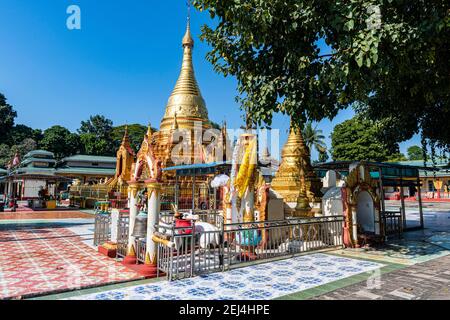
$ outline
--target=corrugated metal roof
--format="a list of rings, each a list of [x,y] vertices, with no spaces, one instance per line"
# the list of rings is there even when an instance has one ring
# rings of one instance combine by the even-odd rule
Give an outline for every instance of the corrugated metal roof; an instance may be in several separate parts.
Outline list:
[[[63,158],[61,161],[64,162],[72,161],[91,162],[101,162],[116,163],[116,157],[102,156],[82,155],[74,155],[72,156]]]
[[[404,161],[392,162],[394,163],[402,165],[415,166],[419,167],[423,167],[423,166],[432,168],[433,166],[440,167],[448,167],[450,164],[448,160],[437,159],[435,165],[433,165],[432,161],[429,161],[425,162],[425,166],[423,160],[418,160]]]
[[[220,162],[204,163],[198,164],[182,165],[165,168],[163,168],[163,171],[176,171],[177,175],[183,176],[187,176],[195,174],[201,175],[204,174],[209,174],[214,173],[216,167],[218,167],[224,165],[230,165],[232,161],[222,161]]]
[[[115,174],[115,169],[105,168],[96,168],[88,167],[90,168],[82,167],[69,167],[67,168],[57,168],[56,170],[56,174],[62,175],[63,174],[88,174],[103,175],[107,175],[114,176]]]
[[[39,162],[54,163],[52,164],[56,163],[56,160],[52,159],[44,158],[40,158],[31,157],[24,159],[21,163],[21,165],[25,165],[34,162]]]
[[[50,156],[52,158],[54,158],[54,153],[50,152],[51,151],[41,150],[33,150],[26,154],[24,157],[25,158],[33,157],[37,155]]]

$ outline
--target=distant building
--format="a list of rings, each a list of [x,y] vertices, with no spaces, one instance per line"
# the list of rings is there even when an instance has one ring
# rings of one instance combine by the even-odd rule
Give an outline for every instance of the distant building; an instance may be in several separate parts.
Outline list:
[[[0,169],[0,195],[2,194],[22,200],[36,199],[39,198],[39,191],[45,189],[49,196],[55,196],[61,191],[67,190],[68,185],[72,183],[73,180],[77,179],[83,184],[94,184],[100,181],[114,177],[116,161],[115,157],[110,157],[78,155],[67,157],[58,162],[56,160],[53,153],[45,150],[34,150],[25,155],[20,164],[8,170]]]
[[[0,182],[3,186],[2,187],[4,194],[22,200],[35,199],[39,197],[39,191],[44,189],[48,190],[48,196],[55,196],[60,182],[64,182],[68,180],[67,178],[61,176],[57,176],[55,168],[56,161],[53,153],[43,150],[35,150],[26,154],[18,166],[11,168],[7,174],[0,178]]]
[[[116,169],[116,157],[77,155],[73,156],[67,157],[58,162],[56,166],[56,175],[62,176],[73,179],[71,180],[78,179],[83,184],[94,184],[106,178],[109,179],[114,177]]]
[[[426,198],[436,198],[439,190],[439,198],[450,198],[450,162],[447,160],[437,160],[435,164],[430,161],[426,162],[424,166],[424,160],[416,160],[414,161],[405,161],[397,162],[398,164],[414,166],[421,167],[436,168],[436,171],[431,171],[419,170],[419,174],[422,186],[422,192],[427,193],[423,196]]]

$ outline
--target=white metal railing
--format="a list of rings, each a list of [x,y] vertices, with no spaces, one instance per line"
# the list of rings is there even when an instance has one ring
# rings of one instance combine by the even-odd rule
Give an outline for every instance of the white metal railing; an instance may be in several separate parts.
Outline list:
[[[261,261],[269,259],[287,257],[314,250],[343,246],[343,216],[338,216],[323,217],[247,223],[225,224],[218,225],[216,229],[206,230],[197,230],[195,222],[186,227],[178,227],[174,225],[160,224],[155,226],[158,231],[154,238],[158,245],[158,271],[166,274],[169,280],[177,279],[194,276],[205,272],[220,271],[228,269],[232,266],[253,261]]]

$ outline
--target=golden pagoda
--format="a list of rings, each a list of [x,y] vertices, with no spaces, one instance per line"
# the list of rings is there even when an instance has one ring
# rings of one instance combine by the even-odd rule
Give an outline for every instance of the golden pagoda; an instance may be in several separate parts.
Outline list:
[[[313,216],[312,208],[309,203],[318,203],[321,198],[321,194],[320,189],[322,185],[321,181],[316,175],[311,165],[309,148],[305,144],[300,128],[294,128],[291,124],[289,137],[282,151],[282,158],[280,166],[271,185],[272,189],[278,193],[283,199],[286,204],[285,213],[294,216]]]
[[[182,41],[183,53],[183,60],[180,75],[170,96],[167,103],[165,113],[160,125],[160,130],[154,136],[156,143],[156,148],[155,152],[158,159],[161,159],[164,167],[185,163],[186,164],[198,162],[201,157],[202,150],[202,146],[210,141],[203,141],[201,145],[198,142],[201,134],[203,138],[203,132],[211,127],[205,102],[202,96],[197,82],[195,77],[192,59],[192,55],[194,46],[194,41],[191,36],[189,18],[186,31]],[[172,157],[172,151],[177,144],[182,141],[185,142],[187,147],[184,150],[182,157]],[[185,134],[182,139],[174,133],[177,131],[178,135]]]

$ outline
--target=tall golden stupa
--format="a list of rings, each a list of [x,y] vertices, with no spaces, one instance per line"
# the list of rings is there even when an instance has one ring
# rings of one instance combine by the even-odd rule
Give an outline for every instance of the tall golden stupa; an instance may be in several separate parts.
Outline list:
[[[311,204],[315,204],[321,201],[321,194],[320,189],[322,185],[321,181],[315,174],[310,161],[310,152],[304,141],[300,128],[294,128],[291,123],[289,137],[282,151],[282,158],[280,166],[271,184],[272,189],[282,196],[286,205],[285,214],[296,216],[313,216]]]
[[[155,153],[158,159],[162,159],[163,167],[167,167],[177,164],[185,164],[201,162],[202,145],[206,145],[210,141],[204,141],[199,145],[199,134],[203,135],[204,130],[211,128],[211,124],[208,118],[208,113],[205,102],[202,96],[197,82],[195,76],[192,58],[194,45],[194,41],[191,35],[189,17],[185,34],[182,40],[183,54],[183,60],[180,74],[166,106],[165,114],[160,124],[160,130],[152,136],[155,143]],[[181,157],[172,157],[172,152],[175,146],[180,142],[187,142],[190,141]],[[180,133],[186,135],[182,138],[179,137]]]

